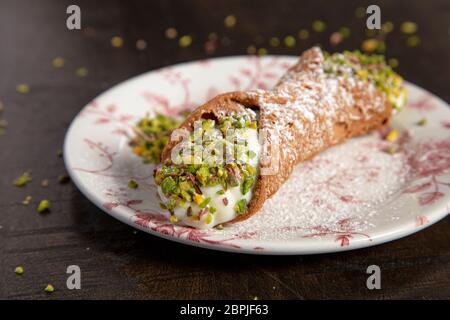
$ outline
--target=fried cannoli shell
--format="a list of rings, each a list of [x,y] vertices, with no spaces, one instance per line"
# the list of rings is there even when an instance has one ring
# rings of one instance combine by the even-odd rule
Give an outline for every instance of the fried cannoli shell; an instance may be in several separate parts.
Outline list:
[[[324,59],[320,48],[312,48],[302,54],[298,63],[289,70],[272,90],[262,90],[226,93],[218,96],[194,110],[180,127],[193,132],[195,121],[202,119],[220,119],[225,116],[244,111],[247,107],[259,111],[258,130],[265,130],[259,175],[253,190],[253,195],[246,212],[236,217],[233,222],[245,220],[255,214],[271,196],[277,192],[288,178],[297,164],[310,159],[322,151],[332,146],[343,142],[352,137],[366,134],[387,124],[391,116],[392,106],[381,92],[368,82],[364,82],[352,77],[332,77],[325,74],[323,69]],[[162,152],[162,162],[170,158],[171,150],[180,141],[172,138]],[[272,165],[275,157],[279,169],[265,173],[266,167]],[[276,146],[274,141],[278,141],[279,155],[274,157]],[[263,159],[272,159],[272,163]]]

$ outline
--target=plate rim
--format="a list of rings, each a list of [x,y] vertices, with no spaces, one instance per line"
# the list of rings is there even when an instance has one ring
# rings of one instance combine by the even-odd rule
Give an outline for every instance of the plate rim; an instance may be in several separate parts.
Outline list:
[[[63,157],[66,169],[75,185],[84,196],[104,212],[116,219],[134,228],[158,237],[186,245],[198,247],[205,249],[227,252],[258,255],[307,255],[316,254],[337,253],[375,246],[396,240],[401,239],[427,228],[444,219],[449,215],[448,203],[443,202],[440,207],[427,210],[428,223],[421,226],[407,227],[414,222],[406,221],[397,227],[392,232],[379,234],[371,234],[370,239],[361,238],[352,240],[352,245],[344,247],[332,246],[331,242],[319,239],[315,239],[312,241],[307,241],[309,247],[316,242],[322,242],[320,247],[313,246],[309,249],[299,245],[298,240],[259,240],[251,239],[250,241],[256,243],[264,248],[264,250],[256,250],[254,246],[245,245],[242,240],[238,240],[241,247],[237,248],[229,246],[204,243],[194,241],[164,234],[137,224],[133,220],[132,216],[127,217],[126,214],[121,213],[121,208],[106,209],[100,199],[91,191],[90,191],[82,181],[81,175],[77,174],[70,164],[69,153],[70,147],[68,142],[76,124],[76,120],[89,104],[84,105],[72,120],[65,134],[63,145]],[[97,100],[121,87],[137,81],[147,75],[171,68],[176,68],[190,65],[194,65],[206,60],[218,62],[248,58],[246,55],[233,55],[231,56],[218,57],[207,59],[202,59],[183,62],[151,70],[138,74],[116,84],[106,90],[95,96],[93,100]],[[415,89],[425,91],[431,94],[441,104],[448,105],[443,99],[431,92],[411,82],[405,81],[407,84]],[[288,55],[268,55],[263,58],[298,59],[298,56]],[[283,246],[279,245],[283,242]]]

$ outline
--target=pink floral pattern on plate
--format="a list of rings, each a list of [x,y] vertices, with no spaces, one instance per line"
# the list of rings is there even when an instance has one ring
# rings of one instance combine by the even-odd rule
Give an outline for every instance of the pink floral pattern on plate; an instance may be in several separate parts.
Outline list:
[[[403,133],[396,143],[399,151],[393,155],[386,152],[392,144],[382,139],[382,132],[355,139],[327,151],[312,160],[298,166],[289,180],[274,197],[268,200],[259,214],[241,223],[226,225],[223,230],[199,230],[171,224],[167,218],[167,214],[160,210],[152,178],[153,165],[145,165],[130,152],[127,142],[132,133],[132,125],[144,114],[162,113],[172,115],[192,109],[221,92],[259,88],[270,88],[294,61],[294,57],[233,57],[189,63],[154,71],[132,79],[106,92],[87,105],[73,122],[66,137],[64,154],[67,167],[74,181],[85,195],[109,214],[143,231],[188,244],[221,250],[265,254],[301,254],[339,251],[364,247],[392,240],[413,233],[447,216],[450,204],[450,128],[449,121],[450,111],[445,103],[424,90],[408,83],[410,98],[409,106],[395,117],[393,125]],[[136,191],[126,188],[129,179],[137,180],[140,186]],[[417,121],[425,116],[428,120],[427,126],[418,126]]]

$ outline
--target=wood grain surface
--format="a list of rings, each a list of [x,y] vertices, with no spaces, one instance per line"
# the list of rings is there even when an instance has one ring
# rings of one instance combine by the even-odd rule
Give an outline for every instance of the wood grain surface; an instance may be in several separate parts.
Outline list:
[[[356,49],[365,38],[365,22],[353,15],[357,6],[378,3],[382,9],[382,20],[395,22],[395,30],[387,39],[387,55],[400,60],[398,71],[407,79],[450,101],[449,83],[450,79],[450,2],[446,0],[420,1],[234,1],[166,1],[87,1],[46,0],[36,1],[0,0],[0,101],[5,109],[0,116],[8,122],[6,133],[0,139],[0,299],[249,299],[256,296],[262,299],[371,299],[450,298],[450,222],[448,218],[419,233],[384,245],[345,253],[310,256],[277,257],[230,254],[189,247],[137,232],[109,216],[93,205],[71,183],[59,185],[56,177],[65,172],[63,160],[54,155],[62,146],[65,133],[72,119],[87,102],[106,89],[132,76],[167,65],[209,57],[246,54],[247,46],[265,47],[273,54],[296,54],[317,43],[332,51],[328,40],[331,32],[343,26],[351,27],[351,37],[333,50]],[[324,34],[312,34],[308,40],[300,41],[293,47],[270,47],[267,40],[274,35],[282,39],[289,34],[296,35],[300,28],[310,28],[314,19],[323,19],[329,27]],[[407,47],[399,26],[405,19],[418,23],[421,44],[416,48]],[[77,3],[82,9],[82,31],[69,31],[65,26],[66,6]],[[382,290],[366,289],[366,267],[372,264],[379,265],[382,271]],[[66,267],[77,264],[82,270],[82,290],[66,289]],[[168,40],[163,32],[173,25],[181,35],[191,34],[194,42],[187,48],[179,48],[177,40]],[[33,181],[24,188],[15,188],[11,182],[26,169],[32,170]],[[212,31],[219,35],[219,45],[213,54],[205,54],[204,43]],[[51,213],[39,214],[35,209],[38,201],[45,198],[52,202]],[[225,28],[223,20],[230,13],[238,19],[235,28]],[[114,49],[109,42],[114,35],[124,38],[124,47]],[[52,59],[59,56],[65,58],[65,66],[59,70],[52,67]],[[15,87],[22,82],[31,86],[28,94],[18,94]],[[138,39],[145,39],[148,46],[144,51],[137,50],[135,44]],[[76,76],[75,71],[81,67],[87,67],[89,74],[83,78]],[[57,289],[50,295],[42,290],[49,282]],[[14,274],[14,267],[22,265],[26,272],[21,276]],[[28,194],[34,198],[29,206],[22,205],[22,201]],[[40,185],[43,179],[49,179],[49,186],[45,188]]]

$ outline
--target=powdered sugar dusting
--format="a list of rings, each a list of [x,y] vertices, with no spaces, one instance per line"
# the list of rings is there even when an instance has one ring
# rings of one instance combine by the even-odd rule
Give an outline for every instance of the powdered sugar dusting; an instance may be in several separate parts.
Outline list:
[[[366,137],[354,139],[345,144],[332,148],[313,159],[297,166],[292,175],[275,195],[265,203],[264,207],[258,214],[245,221],[227,226],[223,232],[227,234],[241,234],[247,230],[259,230],[251,237],[263,240],[298,238],[299,234],[307,236],[309,231],[319,228],[333,230],[344,221],[352,226],[353,230],[363,232],[369,228],[376,227],[368,221],[374,221],[374,216],[380,214],[380,203],[385,202],[404,187],[409,169],[406,164],[406,155],[399,153],[392,155],[384,152],[382,147],[383,143],[376,134]]]

